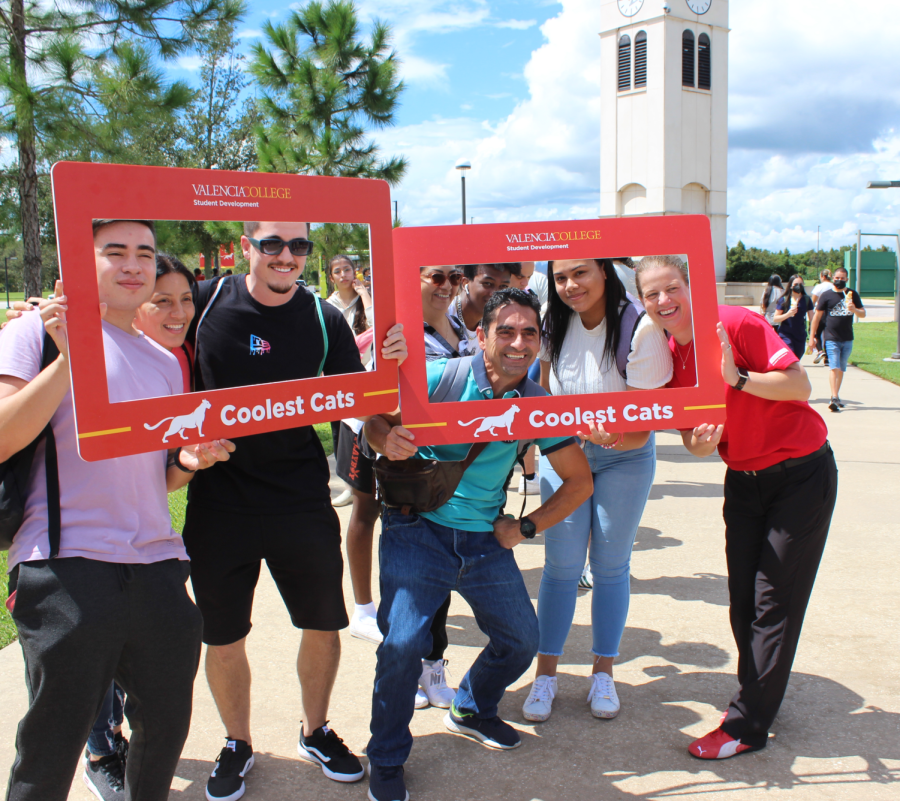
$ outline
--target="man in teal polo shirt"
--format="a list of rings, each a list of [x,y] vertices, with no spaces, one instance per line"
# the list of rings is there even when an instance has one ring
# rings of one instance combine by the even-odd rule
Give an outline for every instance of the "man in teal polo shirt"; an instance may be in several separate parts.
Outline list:
[[[409,755],[413,741],[409,728],[422,659],[431,649],[430,621],[450,590],[457,590],[472,607],[478,625],[491,639],[466,675],[444,721],[447,728],[498,750],[520,746],[518,732],[498,717],[498,705],[507,687],[527,671],[537,650],[538,627],[534,610],[511,550],[516,544],[561,521],[591,495],[593,481],[583,453],[572,437],[540,438],[537,443],[564,482],[545,504],[521,520],[499,516],[506,478],[515,462],[517,442],[499,442],[499,437],[484,448],[465,473],[453,497],[436,511],[408,516],[395,509],[384,509],[380,553],[381,597],[377,620],[385,639],[378,650],[371,725],[372,737],[366,750],[371,764],[369,798],[373,801],[407,801],[402,767]],[[526,377],[540,347],[540,309],[536,298],[516,288],[496,292],[487,303],[477,334],[481,351],[474,357],[460,401],[546,394]],[[415,448],[414,435],[400,424],[400,414],[372,417],[364,429],[372,448],[390,459],[426,458],[447,461],[464,460],[470,444]],[[441,359],[427,365],[429,396],[435,392],[447,362]]]

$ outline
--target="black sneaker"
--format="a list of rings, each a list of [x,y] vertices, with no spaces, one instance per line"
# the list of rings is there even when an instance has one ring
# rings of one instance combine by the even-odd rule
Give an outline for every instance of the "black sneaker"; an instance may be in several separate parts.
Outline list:
[[[243,796],[245,792],[244,776],[254,766],[254,758],[252,749],[246,741],[229,739],[216,760],[216,765],[207,783],[206,796],[209,801],[235,801]]]
[[[828,407],[832,412],[840,412],[840,407],[838,403],[836,398],[831,398],[831,401]]]
[[[121,762],[124,770],[127,764],[127,758],[129,747],[129,741],[121,732],[115,733],[115,748],[116,752],[119,756]]]
[[[124,767],[117,752],[94,761],[85,756],[84,765],[83,780],[89,791],[100,801],[121,801],[125,798]]]
[[[330,779],[341,782],[354,782],[363,778],[364,771],[358,759],[330,727],[326,724],[313,731],[309,737],[303,735],[302,728],[298,748],[299,756],[305,760],[320,765],[324,774]]]
[[[370,777],[369,781],[368,798],[372,801],[409,801],[409,795],[406,789],[404,778],[404,766],[377,766],[370,763],[369,768]]]
[[[489,748],[507,750],[518,747],[521,743],[520,737],[513,727],[496,716],[489,719],[476,718],[473,714],[460,714],[457,710],[454,702],[444,718],[444,725],[452,732],[458,733],[476,740]]]
[[[837,405],[842,409],[845,408],[845,404],[840,398],[836,398]]]

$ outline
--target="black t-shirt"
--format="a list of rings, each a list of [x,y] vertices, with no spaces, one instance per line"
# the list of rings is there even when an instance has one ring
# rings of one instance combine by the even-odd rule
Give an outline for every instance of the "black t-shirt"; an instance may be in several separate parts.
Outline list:
[[[223,285],[197,332],[196,326],[218,283],[210,281],[194,286],[197,315],[190,337],[195,339],[197,390],[271,383],[317,376],[323,353],[323,333],[314,304],[320,302],[307,290],[299,286],[291,300],[281,306],[266,306],[251,298],[244,275],[222,278]],[[274,432],[233,438],[237,448],[229,460],[197,474],[190,483],[189,499],[197,505],[256,514],[276,514],[314,510],[330,505],[329,469],[322,445],[311,425]],[[328,303],[321,304],[329,342],[323,372],[326,376],[364,371],[353,335],[340,311]]]
[[[779,325],[778,332],[780,337],[793,343],[805,344],[806,338],[806,314],[814,309],[812,302],[807,295],[803,294],[799,298],[797,304],[797,313],[793,317],[783,320]],[[776,307],[780,314],[790,310],[792,291],[788,293],[777,301]]]
[[[817,311],[825,311],[823,320],[825,325],[823,340],[828,341],[850,341],[854,339],[852,324],[855,316],[847,307],[844,291],[827,290],[820,295],[817,305]],[[859,296],[855,290],[851,290],[853,304],[858,308],[864,308]]]

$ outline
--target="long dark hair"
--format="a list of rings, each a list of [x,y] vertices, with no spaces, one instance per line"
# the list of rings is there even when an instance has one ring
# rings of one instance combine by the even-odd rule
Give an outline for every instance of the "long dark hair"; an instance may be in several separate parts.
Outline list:
[[[606,329],[604,346],[601,364],[605,361],[610,365],[614,364],[620,337],[621,304],[627,300],[625,288],[615,270],[612,259],[594,259],[598,266],[603,272],[606,278],[604,291]],[[557,292],[553,272],[554,261],[548,261],[548,308],[544,323],[544,332],[549,345],[551,366],[558,378],[557,366],[570,320],[575,312],[564,302]]]
[[[157,253],[156,258],[156,279],[168,274],[179,274],[186,278],[190,288],[195,284],[195,277],[185,265],[174,255],[163,253]]]
[[[776,287],[783,290],[782,282],[780,276],[774,273],[770,278],[762,299],[760,308],[763,314],[766,313],[774,288]]]
[[[365,332],[368,328],[365,311],[362,300],[359,296],[357,296],[358,302],[354,313],[353,322],[351,325],[354,335],[357,336]],[[354,278],[356,268],[353,262],[348,255],[340,254],[331,258],[329,262],[328,275],[329,279],[332,279],[333,268],[336,263],[342,261],[346,261],[350,265],[354,272]]]
[[[795,280],[799,278],[803,282],[804,280],[802,275],[798,274],[794,274],[788,279],[787,288],[783,296],[786,299],[783,305],[785,311],[790,310],[790,302],[791,298],[789,296],[793,291],[793,284]],[[800,297],[808,297],[806,295],[804,283],[800,283],[801,290]],[[798,297],[798,305],[800,301]]]

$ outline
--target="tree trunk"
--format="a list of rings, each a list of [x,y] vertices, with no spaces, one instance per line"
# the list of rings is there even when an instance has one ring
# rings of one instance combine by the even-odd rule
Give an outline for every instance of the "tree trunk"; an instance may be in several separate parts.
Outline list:
[[[210,246],[204,253],[204,276],[208,281],[212,276],[212,267],[215,250]]]
[[[42,296],[41,274],[42,270],[35,135],[34,112],[28,88],[26,70],[26,40],[24,4],[23,0],[11,0],[11,18],[13,34],[10,38],[10,69],[17,88],[14,94],[15,122],[19,158],[18,178],[23,248],[23,274],[25,297]]]

